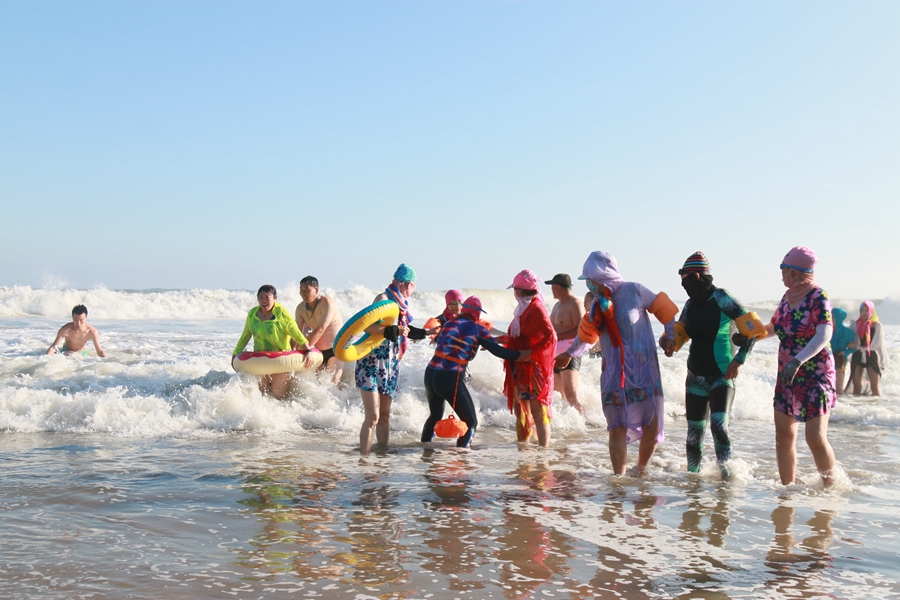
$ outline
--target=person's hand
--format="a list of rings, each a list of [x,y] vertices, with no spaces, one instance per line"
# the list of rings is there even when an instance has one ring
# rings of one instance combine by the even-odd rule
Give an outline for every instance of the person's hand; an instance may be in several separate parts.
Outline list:
[[[395,325],[389,325],[384,328],[383,333],[384,338],[394,343],[398,338],[400,334],[399,331],[399,327]]]
[[[399,336],[408,337],[410,330],[411,329],[407,326],[399,326],[398,329]]]
[[[855,341],[854,342],[850,342],[847,346],[847,348],[849,348],[854,349],[858,347]]]
[[[735,346],[739,346],[739,347],[743,346],[748,342],[748,338],[738,332],[737,332],[732,335],[732,342]]]
[[[793,380],[798,369],[801,363],[796,358],[792,358],[786,365],[783,371],[778,375],[779,382],[783,385],[790,385]]]
[[[230,362],[232,369],[236,371],[236,370],[234,367],[234,359],[235,359],[237,355],[232,355],[231,361]]]
[[[723,377],[726,380],[734,379],[738,376],[741,364],[734,360],[732,360],[727,369]]]
[[[528,362],[531,358],[532,354],[532,350],[522,350],[518,359],[516,359],[516,362]]]
[[[307,347],[303,350],[305,352],[304,361],[303,359],[304,368],[308,370],[312,367],[314,362],[313,351],[311,348]]]
[[[554,365],[555,369],[564,369],[568,367],[571,361],[572,356],[566,353],[562,353],[555,358]]]
[[[659,340],[659,345],[661,349],[663,349],[665,356],[670,357],[674,354],[675,348],[675,340],[665,335],[663,335]]]

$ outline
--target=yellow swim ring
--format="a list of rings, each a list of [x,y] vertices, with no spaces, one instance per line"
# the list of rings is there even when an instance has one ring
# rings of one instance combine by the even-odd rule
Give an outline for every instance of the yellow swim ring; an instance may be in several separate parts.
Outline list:
[[[336,336],[334,344],[334,353],[337,359],[343,362],[354,362],[367,355],[386,338],[381,334],[373,335],[365,333],[365,329],[374,324],[391,325],[395,324],[399,316],[399,305],[391,300],[383,300],[365,308],[354,315],[345,323]]]

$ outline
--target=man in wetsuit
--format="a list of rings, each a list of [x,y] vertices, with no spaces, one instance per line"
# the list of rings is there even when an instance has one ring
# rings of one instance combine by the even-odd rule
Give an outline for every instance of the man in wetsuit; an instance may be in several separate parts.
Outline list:
[[[685,397],[688,426],[686,445],[689,472],[699,472],[700,468],[706,424],[709,418],[718,461],[724,475],[729,476],[725,462],[732,458],[732,444],[728,430],[728,419],[735,392],[734,381],[756,340],[739,339],[742,343],[736,356],[732,354],[731,321],[749,312],[728,291],[714,286],[708,261],[702,252],[696,252],[687,259],[679,271],[683,286],[689,297],[683,308],[679,319],[691,341],[689,353]]]
[[[334,384],[340,383],[343,370],[343,363],[336,358],[333,351],[334,339],[343,325],[343,320],[334,300],[319,293],[319,283],[316,277],[306,276],[300,281],[300,294],[303,301],[297,305],[295,312],[295,320],[302,333],[308,338],[309,344],[322,352],[323,356],[322,370],[330,373],[330,378]]]

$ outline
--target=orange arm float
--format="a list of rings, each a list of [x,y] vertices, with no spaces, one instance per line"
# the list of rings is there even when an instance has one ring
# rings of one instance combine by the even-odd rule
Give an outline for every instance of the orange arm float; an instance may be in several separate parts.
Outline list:
[[[592,344],[596,344],[599,339],[599,333],[596,328],[590,320],[589,316],[586,312],[579,324],[578,333],[578,338],[587,343]]]
[[[660,292],[655,299],[651,306],[649,307],[648,312],[652,314],[664,325],[672,321],[678,313],[678,309],[675,303],[669,298],[665,292]]]

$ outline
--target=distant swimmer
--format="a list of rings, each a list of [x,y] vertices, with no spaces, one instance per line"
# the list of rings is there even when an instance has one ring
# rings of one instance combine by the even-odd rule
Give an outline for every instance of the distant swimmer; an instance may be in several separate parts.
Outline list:
[[[306,336],[310,345],[320,350],[323,356],[322,370],[330,372],[332,382],[336,385],[340,383],[344,364],[335,357],[333,349],[335,337],[343,325],[343,320],[334,300],[320,293],[318,279],[312,276],[306,276],[300,282],[300,294],[303,301],[297,305],[295,312],[295,320],[302,333]]]
[[[860,315],[856,322],[856,329],[854,340],[857,351],[853,353],[851,361],[851,378],[854,395],[860,395],[862,391],[862,375],[865,370],[871,386],[871,392],[873,396],[880,396],[880,379],[887,364],[887,354],[885,350],[884,331],[878,319],[873,301],[865,301],[860,306]]]
[[[58,352],[66,355],[83,351],[88,339],[92,342],[98,355],[105,358],[106,354],[100,344],[98,331],[91,325],[87,323],[88,309],[83,305],[77,305],[72,310],[72,322],[65,325],[60,328],[54,341],[45,353],[49,356]]]
[[[252,335],[254,343],[253,352],[283,352],[292,350],[291,340],[295,341],[299,350],[309,351],[311,347],[286,309],[277,302],[277,289],[271,285],[262,285],[257,292],[258,306],[251,309],[248,313],[242,334],[233,352],[232,359],[244,350]],[[261,393],[270,394],[277,399],[283,399],[288,393],[291,377],[291,373],[277,373],[260,376],[259,387]],[[307,352],[305,363],[306,369],[312,365],[312,356]]]
[[[569,274],[560,273],[544,283],[551,285],[552,295],[557,301],[550,313],[550,319],[558,337],[556,355],[565,352],[577,336],[579,325],[584,313],[581,302],[572,294],[572,283]],[[584,408],[578,398],[579,371],[581,364],[581,357],[572,359],[564,369],[554,368],[554,387],[570,405],[584,416]]]

